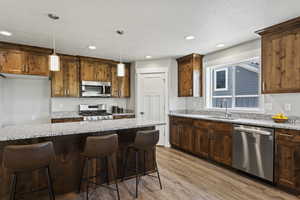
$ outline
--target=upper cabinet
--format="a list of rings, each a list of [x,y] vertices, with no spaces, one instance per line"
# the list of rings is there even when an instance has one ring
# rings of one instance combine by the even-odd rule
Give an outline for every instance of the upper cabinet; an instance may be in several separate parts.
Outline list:
[[[123,98],[130,97],[130,65],[131,64],[127,63],[125,65],[125,76],[123,77],[118,77],[117,74],[117,65],[115,64],[111,65],[111,73],[112,91],[112,96],[115,97],[121,97]]]
[[[203,56],[198,54],[190,54],[192,55],[185,56],[177,59],[178,67],[178,96],[181,97],[189,97],[196,96],[194,97],[202,96],[202,60]]]
[[[52,86],[52,96],[55,97],[79,97],[79,62],[77,57],[71,56],[60,56],[61,69],[57,72],[52,72],[51,76],[52,82],[51,80]]]
[[[51,51],[47,50],[36,50],[39,48],[31,47],[14,45],[10,45],[5,43],[0,43],[0,72],[3,73],[17,74],[32,75],[49,76],[49,71],[48,56]]]
[[[276,25],[270,27],[256,32],[261,35],[262,39],[262,93],[291,93],[300,92],[300,25],[300,17],[295,19]]]
[[[88,58],[80,58],[81,74],[81,80],[86,81],[94,81],[107,82],[111,82],[111,69],[110,64],[105,62],[100,59]]]

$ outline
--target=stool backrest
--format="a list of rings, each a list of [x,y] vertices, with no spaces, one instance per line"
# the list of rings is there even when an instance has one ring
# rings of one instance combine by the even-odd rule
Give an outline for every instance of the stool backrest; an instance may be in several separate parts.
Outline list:
[[[55,155],[54,151],[53,144],[52,142],[45,142],[43,143],[34,144],[26,145],[9,145],[4,148],[3,155],[3,162],[5,167],[14,172],[19,172],[33,170],[45,167],[50,165],[51,161],[55,160]]]
[[[96,158],[101,157],[112,155],[113,153],[117,152],[118,148],[118,135],[116,134],[111,134],[113,135],[101,136],[95,136],[87,137],[87,138],[83,155],[90,157]]]
[[[134,142],[134,146],[140,149],[142,149],[147,150],[155,147],[159,140],[159,130],[151,130],[147,131],[139,131],[136,133],[136,137]]]

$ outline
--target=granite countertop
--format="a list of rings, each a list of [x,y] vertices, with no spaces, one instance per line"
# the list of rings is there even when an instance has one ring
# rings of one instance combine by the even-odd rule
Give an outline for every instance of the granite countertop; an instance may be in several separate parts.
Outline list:
[[[169,114],[169,115],[173,116],[184,117],[188,118],[201,119],[215,121],[226,122],[234,124],[250,125],[257,126],[273,128],[278,128],[296,130],[300,130],[300,123],[298,122],[294,124],[290,123],[275,123],[273,120],[269,119],[252,119],[246,118],[234,117],[231,119],[227,119],[215,118],[213,117],[217,115],[200,114],[192,113],[187,113],[176,111],[178,112],[174,111]]]
[[[79,115],[79,113],[75,111],[60,111],[58,112],[52,112],[51,114],[51,118],[53,119],[57,119],[74,118],[79,118],[84,116]],[[116,116],[131,115],[135,115],[135,113],[133,112],[126,112],[122,113],[114,113],[111,115]]]
[[[23,139],[28,139],[45,137],[49,137],[69,135],[77,134],[90,133],[121,130],[125,129],[140,128],[154,126],[159,125],[163,125],[164,123],[153,121],[133,118],[131,119],[109,120],[97,121],[62,123],[51,124],[51,123],[42,124],[34,125],[23,125],[13,126],[2,128],[0,128],[0,141],[7,141]]]

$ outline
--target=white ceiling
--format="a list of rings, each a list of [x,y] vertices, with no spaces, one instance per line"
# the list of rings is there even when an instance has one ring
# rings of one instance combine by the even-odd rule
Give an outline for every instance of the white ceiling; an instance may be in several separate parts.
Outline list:
[[[124,59],[128,61],[143,60],[146,55],[150,55],[156,58],[180,56],[194,52],[204,54],[218,50],[215,44],[224,43],[227,47],[259,37],[253,31],[296,17],[300,15],[300,0],[294,0],[48,0],[0,0],[0,30],[8,30],[14,34],[10,37],[0,36],[0,40],[44,47],[51,47],[51,39],[53,30],[55,30],[58,51],[71,54],[91,56],[114,59],[118,59],[121,47]],[[55,13],[62,18],[54,25],[47,16],[47,13]],[[118,29],[124,29],[126,34],[120,38],[114,33]],[[194,35],[197,39],[188,41],[183,38],[188,35]],[[93,52],[86,47],[91,44],[98,47]]]

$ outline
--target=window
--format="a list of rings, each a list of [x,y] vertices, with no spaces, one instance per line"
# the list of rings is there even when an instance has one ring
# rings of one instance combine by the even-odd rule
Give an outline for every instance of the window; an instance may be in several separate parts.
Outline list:
[[[254,58],[256,59],[252,59],[233,64],[211,67],[206,68],[206,100],[208,108],[221,108],[227,106],[228,108],[241,109],[258,109],[260,100],[259,90],[260,86],[259,82],[260,78],[260,65],[259,58]]]
[[[214,90],[217,91],[224,91],[228,90],[228,69],[226,68],[222,69],[218,69],[214,70]]]

